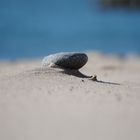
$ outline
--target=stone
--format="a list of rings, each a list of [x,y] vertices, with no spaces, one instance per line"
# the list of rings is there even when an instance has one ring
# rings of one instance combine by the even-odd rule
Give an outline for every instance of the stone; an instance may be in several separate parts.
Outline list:
[[[84,53],[68,52],[63,52],[65,53],[60,53],[52,54],[48,56],[45,57],[42,62],[42,66],[45,67],[61,68],[64,69],[72,69],[77,70],[84,66],[87,62],[88,60],[88,56]]]

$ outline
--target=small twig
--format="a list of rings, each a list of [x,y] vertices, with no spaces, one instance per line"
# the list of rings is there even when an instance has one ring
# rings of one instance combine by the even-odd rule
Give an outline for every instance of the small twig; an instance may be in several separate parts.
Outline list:
[[[91,77],[90,80],[95,81],[99,81],[97,79],[97,75],[95,75]]]

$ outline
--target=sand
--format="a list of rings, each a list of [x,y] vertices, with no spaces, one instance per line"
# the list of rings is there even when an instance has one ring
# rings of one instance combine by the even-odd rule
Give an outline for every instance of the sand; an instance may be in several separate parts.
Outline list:
[[[95,82],[89,79],[75,76],[71,73],[68,74],[64,73],[59,69],[40,69],[41,63],[41,59],[35,60],[31,60],[5,61],[0,61],[0,140],[139,140],[140,138],[140,62],[140,58],[135,56],[131,57],[122,57],[110,55],[106,55],[99,53],[88,53],[89,59],[88,63],[79,71],[86,75],[92,75],[96,74],[99,81]]]

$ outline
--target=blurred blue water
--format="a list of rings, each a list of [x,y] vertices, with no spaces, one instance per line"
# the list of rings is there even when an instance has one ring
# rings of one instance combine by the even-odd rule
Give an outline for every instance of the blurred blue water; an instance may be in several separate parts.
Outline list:
[[[46,55],[50,53],[55,53],[61,51],[76,51],[95,50],[112,53],[136,53],[140,54],[140,11],[116,10],[111,10],[105,11],[100,9],[94,4],[91,6],[88,0],[0,0],[0,59],[12,59],[28,57],[38,57]]]

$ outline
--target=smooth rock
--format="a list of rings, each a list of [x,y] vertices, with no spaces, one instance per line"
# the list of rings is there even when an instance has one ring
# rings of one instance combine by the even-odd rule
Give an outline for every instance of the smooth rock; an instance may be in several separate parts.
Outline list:
[[[88,56],[84,53],[83,53],[67,52],[65,53],[58,53],[47,56],[43,59],[42,64],[43,67],[52,67],[56,68],[69,69],[73,69],[77,70],[84,66],[87,62],[88,60]]]

